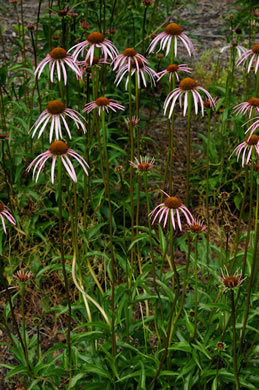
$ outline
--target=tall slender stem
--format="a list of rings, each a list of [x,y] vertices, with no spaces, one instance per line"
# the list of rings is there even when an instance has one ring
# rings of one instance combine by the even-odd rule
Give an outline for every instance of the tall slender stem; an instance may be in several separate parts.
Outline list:
[[[63,234],[62,211],[62,165],[61,158],[58,156],[57,160],[58,164],[58,198],[59,220],[59,233],[60,249],[61,255],[62,269],[64,281],[68,307],[68,327],[67,336],[68,356],[69,360],[70,378],[72,377],[72,361],[71,338],[71,305],[69,291],[69,285],[65,267],[65,257],[64,253]]]
[[[109,163],[107,147],[106,131],[105,124],[105,113],[102,109],[101,120],[102,118],[102,127],[104,147],[105,161],[106,169],[105,188],[108,199],[109,215],[109,227],[110,241],[111,261],[112,289],[111,294],[112,316],[112,324],[111,328],[112,334],[112,356],[115,356],[116,352],[115,326],[115,304],[114,300],[115,286],[115,261],[113,249],[113,238],[112,215],[112,209],[111,204],[110,189],[109,184],[110,186],[109,175]]]
[[[251,270],[250,278],[248,284],[247,290],[246,309],[243,324],[240,341],[240,350],[242,353],[243,349],[243,344],[246,328],[248,317],[250,306],[250,301],[251,295],[254,279],[256,269],[258,261],[258,257],[259,237],[259,185],[257,181],[257,188],[256,205],[255,226],[254,247]]]
[[[173,193],[173,155],[174,135],[174,122],[175,116],[173,111],[172,113],[170,126],[169,127],[169,133],[170,131],[169,138],[169,152],[170,156],[169,169],[169,192]],[[171,42],[170,53],[170,63],[174,65],[174,51],[175,47],[174,44],[174,40],[173,38]],[[171,86],[173,92],[175,88],[175,75],[173,72],[171,76],[172,77]]]
[[[195,266],[194,264],[195,287],[194,306],[194,314],[195,312],[194,320],[194,324],[193,339],[196,335],[197,327],[197,317],[198,299],[198,279],[197,270],[198,252],[198,235],[196,232],[195,239]]]
[[[232,288],[231,290],[231,295],[232,313],[232,324],[233,342],[233,366],[235,377],[236,385],[236,389],[239,390],[240,390],[240,385],[238,373],[237,364],[236,344],[236,338],[235,319],[235,305],[234,292]]]
[[[129,119],[130,141],[130,160],[133,161],[134,157],[134,139],[133,134],[132,113],[132,83],[131,68],[128,74],[129,80],[128,84],[129,98]],[[133,185],[133,168],[130,164],[130,194],[131,216],[131,240],[133,243],[134,237],[134,206]],[[129,287],[131,287],[132,277],[133,276],[134,258],[135,252],[133,247],[131,250],[131,265],[129,283]]]
[[[207,153],[206,160],[206,207],[207,227],[207,233],[206,252],[206,259],[207,265],[209,264],[209,260],[210,240],[210,223],[209,204],[209,177],[210,163],[209,159],[210,147],[210,124],[211,114],[211,110],[209,107],[208,114],[208,125],[207,142],[207,146],[206,155]]]
[[[192,101],[192,95],[190,91],[188,93],[188,102],[187,121],[187,143],[186,147],[187,161],[186,180],[186,205],[188,209],[190,205],[189,186],[190,166],[190,157],[191,137],[191,121]]]

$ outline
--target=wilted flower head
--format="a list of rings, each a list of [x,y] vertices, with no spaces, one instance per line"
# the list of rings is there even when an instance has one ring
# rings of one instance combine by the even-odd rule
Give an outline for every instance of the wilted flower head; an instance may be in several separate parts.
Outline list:
[[[191,232],[196,233],[200,233],[205,230],[206,230],[207,226],[206,225],[205,226],[203,222],[198,219],[193,219],[191,223],[190,225],[189,223],[189,230],[190,228]]]
[[[169,76],[169,80],[171,83],[173,73],[179,83],[179,78],[178,73],[179,71],[187,73],[191,73],[192,69],[187,66],[187,64],[178,64],[180,65],[174,64],[169,64],[166,69],[162,71],[157,73],[157,77],[158,75],[157,81],[159,81],[164,75],[168,74]]]
[[[253,98],[249,98],[247,102],[245,102],[241,103],[234,107],[234,111],[238,114],[242,114],[243,115],[247,113],[249,114],[249,118],[251,118],[251,116],[254,110],[257,114],[259,111],[259,98],[255,97],[251,97]]]
[[[183,115],[185,116],[187,111],[188,103],[188,93],[191,92],[193,97],[195,112],[195,114],[198,114],[198,102],[201,106],[202,116],[204,115],[204,104],[201,96],[198,91],[202,91],[207,97],[211,103],[212,107],[214,107],[215,103],[209,92],[202,87],[198,86],[197,82],[193,79],[188,77],[183,79],[179,84],[179,88],[175,88],[167,97],[164,103],[164,115],[166,115],[168,109],[170,104],[171,104],[170,108],[168,112],[168,117],[170,118],[174,109],[177,99],[179,98],[180,107],[182,107],[182,101],[184,98],[184,106]]]
[[[239,269],[237,269],[233,276],[230,276],[226,267],[225,265],[224,267],[226,272],[226,276],[225,276],[223,271],[221,268],[221,273],[222,277],[218,277],[219,281],[223,284],[224,288],[223,292],[224,291],[240,286],[241,284],[246,278],[246,277],[242,279],[241,280],[242,272],[241,270],[239,274]]]
[[[163,226],[165,227],[167,223],[169,214],[170,214],[173,227],[174,231],[176,229],[175,216],[176,213],[176,220],[178,224],[180,230],[182,230],[182,227],[180,219],[180,215],[179,211],[181,211],[184,215],[189,225],[191,224],[193,220],[193,216],[192,215],[186,206],[182,203],[180,199],[176,197],[172,197],[162,190],[161,190],[167,197],[164,202],[155,207],[155,208],[149,215],[151,218],[155,213],[152,223],[153,224],[160,213],[159,223],[161,222],[164,217],[164,224]]]
[[[35,27],[35,25],[33,24],[29,24],[25,27],[30,31],[34,31]]]
[[[118,165],[120,166],[117,166],[114,168],[115,172],[119,173],[120,172],[121,172],[123,168],[122,165]]]
[[[226,344],[221,341],[220,341],[218,342],[217,343],[215,349],[221,352],[222,351],[224,351],[226,347]]]
[[[90,113],[93,109],[97,107],[98,109],[98,113],[99,117],[101,115],[101,111],[106,111],[108,114],[109,110],[111,110],[115,112],[116,112],[116,109],[123,110],[125,109],[125,107],[121,105],[113,99],[109,99],[109,98],[103,96],[98,98],[94,101],[86,104],[84,110],[83,108],[83,112],[85,112]]]
[[[31,278],[32,274],[32,272],[31,271],[27,272],[24,271],[24,269],[22,269],[18,271],[13,275],[13,279],[17,280],[21,282],[25,282],[29,280]]]
[[[129,125],[136,126],[139,122],[139,118],[135,116],[132,116],[132,119],[128,118],[127,118],[124,120],[127,126],[131,126]]]
[[[87,30],[89,30],[90,26],[90,25],[83,19],[80,20],[80,25],[82,29]]]
[[[100,32],[93,32],[88,35],[88,39],[74,46],[70,49],[69,48],[69,52],[74,49],[75,49],[73,56],[76,60],[79,55],[83,55],[85,50],[88,48],[87,53],[85,59],[86,62],[89,57],[90,61],[90,65],[92,65],[94,54],[95,48],[100,48],[105,61],[106,61],[109,56],[112,60],[117,54],[118,56],[118,51],[117,49],[110,40],[105,39],[104,35]]]
[[[5,233],[6,233],[6,228],[5,224],[4,217],[7,218],[7,219],[11,224],[16,225],[16,222],[14,218],[10,212],[10,209],[2,203],[0,203],[0,216],[2,223],[3,228]]]
[[[9,133],[4,133],[2,132],[4,131],[0,130],[0,140],[4,140],[5,139],[9,140],[10,138]]]
[[[78,129],[80,126],[85,133],[86,129],[82,121],[84,119],[81,114],[74,110],[69,108],[66,108],[64,102],[57,100],[52,100],[47,104],[47,109],[43,111],[35,123],[30,130],[30,131],[34,128],[32,135],[32,139],[34,137],[38,129],[40,129],[38,136],[39,139],[50,120],[51,120],[51,123],[49,137],[49,142],[51,143],[53,136],[55,130],[56,139],[63,139],[61,127],[62,123],[63,123],[70,139],[71,139],[71,134],[67,122],[65,118],[66,116],[72,119]],[[81,121],[80,116],[82,119]]]
[[[148,170],[152,169],[154,164],[155,160],[153,157],[149,163],[149,159],[147,156],[143,159],[141,155],[140,157],[140,161],[136,156],[135,159],[136,163],[130,161],[130,165],[134,168],[138,170],[140,172],[147,172]]]
[[[187,51],[190,56],[195,53],[194,52],[194,48],[190,39],[184,34],[182,29],[178,24],[174,23],[169,23],[165,28],[164,32],[161,33],[156,36],[152,41],[149,47],[149,53],[152,53],[159,42],[160,42],[160,46],[159,51],[162,49],[163,51],[166,47],[166,55],[168,55],[170,51],[172,40],[174,40],[174,55],[177,56],[177,39],[179,39],[184,45],[187,50]]]
[[[247,137],[244,142],[243,142],[236,147],[232,153],[229,158],[230,159],[234,153],[237,155],[237,161],[238,161],[241,153],[243,150],[242,161],[242,166],[243,168],[245,164],[249,164],[253,149],[254,149],[257,155],[257,159],[259,156],[259,136],[254,134]],[[248,149],[248,153],[246,158],[246,153]]]
[[[51,182],[54,183],[54,174],[55,166],[57,158],[60,158],[62,163],[64,166],[68,174],[74,182],[77,182],[77,178],[75,170],[69,157],[70,156],[77,160],[83,169],[86,175],[88,175],[87,169],[89,166],[85,160],[77,153],[74,150],[70,149],[68,145],[64,142],[60,140],[57,140],[52,143],[47,151],[37,156],[25,170],[29,172],[31,168],[35,165],[33,171],[33,179],[38,167],[38,171],[36,177],[36,183],[40,173],[46,162],[50,158],[52,158],[51,175]]]
[[[107,35],[111,35],[115,34],[117,30],[115,29],[117,28],[109,28],[107,29],[105,34]]]
[[[225,233],[229,233],[231,230],[231,226],[229,224],[225,224],[223,227],[223,229]]]
[[[255,62],[255,73],[256,75],[259,65],[259,44],[255,44],[251,49],[244,52],[238,60],[237,63],[237,65],[245,65],[247,58],[248,60],[250,56],[251,57],[248,64],[247,72],[249,73],[251,69],[253,62]]]
[[[225,192],[221,192],[219,195],[219,199],[220,198],[225,201],[228,200],[229,196],[229,193]]]
[[[221,99],[213,98],[213,102],[210,100],[205,100],[203,103],[204,108],[208,109],[212,109],[215,108],[215,107],[218,103],[220,100]]]
[[[57,72],[59,82],[61,79],[61,74],[63,74],[64,82],[65,86],[67,83],[67,73],[65,65],[71,68],[76,74],[81,79],[81,72],[73,57],[69,55],[65,49],[61,47],[58,47],[51,50],[49,54],[40,62],[35,71],[35,77],[39,78],[46,65],[49,64],[50,76],[50,81],[53,82],[53,78],[55,67]]]

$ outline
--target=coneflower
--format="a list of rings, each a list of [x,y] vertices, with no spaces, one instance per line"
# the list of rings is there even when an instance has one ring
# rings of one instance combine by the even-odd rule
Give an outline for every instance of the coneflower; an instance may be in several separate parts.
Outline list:
[[[76,73],[77,77],[81,78],[81,71],[76,63],[75,59],[70,55],[68,53],[63,47],[58,47],[51,50],[49,54],[40,62],[35,71],[35,77],[39,78],[46,65],[49,64],[50,77],[50,81],[54,83],[54,71],[56,66],[57,77],[60,82],[61,80],[61,76],[63,73],[64,83],[66,86],[67,82],[67,76],[66,65],[72,69]]]
[[[69,49],[69,52],[75,49],[74,53],[73,54],[74,59],[76,60],[79,55],[84,55],[84,51],[87,50],[87,55],[86,53],[85,61],[89,60],[91,66],[93,62],[95,48],[100,48],[105,61],[109,58],[113,59],[118,55],[118,51],[117,49],[110,40],[105,39],[104,35],[100,32],[93,32],[88,35],[87,40],[84,41],[76,45]]]
[[[159,224],[163,219],[164,217],[164,227],[166,226],[168,219],[169,214],[171,217],[172,225],[174,230],[176,229],[175,216],[176,214],[176,221],[178,224],[180,230],[182,230],[182,228],[179,211],[181,211],[184,215],[188,223],[190,226],[193,220],[193,216],[185,205],[184,205],[180,199],[176,197],[172,197],[162,190],[161,190],[167,197],[164,201],[164,202],[155,207],[155,208],[149,215],[151,218],[154,214],[154,217],[152,223],[153,224],[157,218],[160,213],[159,222],[158,220]]]
[[[87,132],[82,120],[84,120],[81,114],[74,110],[69,108],[66,108],[64,102],[57,100],[53,100],[48,103],[46,110],[42,112],[37,120],[30,130],[34,129],[32,135],[32,139],[39,128],[38,138],[40,138],[48,123],[51,119],[51,123],[49,135],[49,142],[51,143],[53,137],[53,133],[55,132],[56,140],[62,139],[63,137],[61,128],[63,123],[70,139],[71,139],[71,134],[65,116],[71,118],[75,124],[77,128],[81,127],[84,133]]]
[[[91,111],[97,107],[99,116],[101,115],[101,111],[106,111],[108,114],[109,110],[111,110],[115,112],[116,112],[116,109],[120,110],[124,110],[126,108],[125,107],[121,105],[116,101],[114,99],[110,99],[106,97],[103,96],[98,98],[94,101],[90,102],[86,104],[84,110],[83,108],[83,112],[87,112],[89,114]]]
[[[168,113],[168,117],[171,118],[177,99],[179,98],[180,107],[182,107],[182,100],[184,100],[183,107],[184,105],[183,114],[185,116],[187,111],[188,105],[188,93],[191,92],[193,97],[194,104],[195,110],[195,114],[198,114],[198,104],[200,103],[201,108],[202,116],[204,115],[204,103],[200,94],[199,91],[202,91],[206,95],[210,102],[212,107],[214,107],[215,103],[213,99],[207,90],[202,87],[198,86],[197,82],[191,78],[184,78],[180,83],[178,88],[174,89],[167,97],[164,103],[164,114]],[[169,108],[170,105],[170,110]]]
[[[45,164],[48,159],[52,157],[51,176],[51,182],[54,183],[54,174],[56,161],[60,158],[62,163],[64,166],[68,174],[74,182],[77,182],[77,178],[75,170],[69,158],[69,156],[77,160],[83,169],[86,175],[88,175],[87,169],[89,166],[85,160],[77,153],[74,150],[70,149],[68,145],[64,142],[60,140],[57,140],[52,143],[47,151],[37,156],[29,165],[26,170],[29,172],[34,165],[33,174],[33,179],[38,168],[38,171],[36,177],[36,182],[37,182],[39,175]]]
[[[169,23],[165,28],[164,32],[163,32],[159,34],[154,38],[150,44],[149,49],[149,53],[155,52],[153,51],[159,42],[160,44],[159,52],[160,50],[164,50],[166,47],[166,55],[168,55],[170,51],[172,41],[174,41],[174,55],[177,56],[177,43],[179,39],[182,42],[186,49],[189,55],[190,56],[194,54],[194,49],[193,45],[191,41],[183,32],[183,31],[182,27],[175,23]]]

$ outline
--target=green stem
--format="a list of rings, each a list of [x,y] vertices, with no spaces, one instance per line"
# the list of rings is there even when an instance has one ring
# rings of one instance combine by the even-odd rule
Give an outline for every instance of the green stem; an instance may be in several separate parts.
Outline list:
[[[187,142],[186,149],[187,161],[186,180],[186,205],[188,209],[190,206],[189,184],[190,168],[190,158],[191,138],[191,118],[192,104],[193,98],[192,100],[192,95],[190,91],[188,91],[188,102],[187,121]]]
[[[174,257],[174,231],[172,221],[170,217],[170,212],[168,217],[170,221],[170,230],[169,234],[170,244],[170,262],[174,272],[173,285],[174,287],[174,282],[176,279],[176,284],[179,290],[180,286],[180,282],[179,275],[176,268]]]
[[[108,199],[109,215],[109,227],[110,241],[111,261],[112,289],[111,294],[112,316],[112,324],[111,328],[112,334],[112,356],[114,357],[116,353],[116,349],[115,328],[115,274],[115,261],[113,249],[113,238],[112,215],[112,209],[111,204],[110,189],[109,184],[110,186],[109,173],[109,163],[107,147],[106,133],[105,122],[105,113],[102,109],[101,120],[102,118],[102,129],[103,135],[104,149],[106,169],[105,188]]]
[[[148,6],[145,6],[143,18],[142,31],[142,53],[146,52],[145,51],[145,27],[147,12]]]
[[[209,159],[210,145],[210,133],[211,113],[211,109],[209,109],[208,112],[208,130],[207,137],[206,164],[206,206],[207,226],[207,234],[206,253],[206,260],[208,266],[209,264],[209,260],[210,240],[210,223],[209,204],[209,179],[210,163]]]
[[[246,308],[243,325],[241,334],[240,343],[240,350],[242,353],[243,349],[243,345],[246,328],[248,317],[250,306],[250,301],[252,289],[258,261],[257,254],[258,256],[259,236],[259,213],[258,215],[259,209],[259,185],[257,181],[257,188],[256,205],[255,226],[254,247],[252,262],[251,271],[250,277],[247,289],[247,293]],[[253,161],[252,164],[254,165]]]
[[[254,182],[254,170],[255,154],[253,149],[252,154],[251,162],[250,181],[250,186],[249,203],[249,207],[248,224],[246,240],[245,245],[243,260],[242,275],[244,275],[246,269],[247,259],[248,250],[250,239],[251,226],[252,222],[253,210],[253,202]]]
[[[59,155],[57,159],[58,167],[58,198],[59,220],[59,233],[60,249],[61,255],[62,269],[64,281],[68,307],[68,320],[67,343],[68,350],[69,366],[70,371],[69,375],[71,380],[72,374],[72,360],[71,337],[71,305],[69,291],[69,285],[65,265],[64,245],[63,242],[63,234],[62,211],[62,174],[62,161]]]
[[[237,364],[236,343],[236,337],[235,318],[235,305],[234,292],[232,288],[231,290],[231,295],[232,313],[232,324],[233,342],[233,366],[235,377],[236,385],[236,389],[239,390],[240,390],[240,386],[238,373]]]
[[[129,83],[128,81],[129,101],[129,119],[130,141],[130,160],[133,161],[134,159],[134,139],[133,134],[132,113],[132,83],[131,68],[128,73]],[[131,216],[131,242],[135,241],[134,240],[134,206],[133,185],[133,168],[130,164],[130,194]],[[129,289],[131,286],[133,274],[134,262],[135,252],[133,248],[131,250],[131,265],[129,283]]]
[[[236,260],[237,253],[239,240],[240,234],[240,230],[242,218],[244,210],[246,197],[248,185],[248,167],[246,164],[245,169],[245,179],[243,195],[240,211],[239,217],[236,230],[235,240],[233,246],[233,260],[231,266],[230,271],[232,270],[235,264]]]
[[[196,335],[197,327],[197,317],[198,299],[198,277],[197,272],[198,250],[198,234],[196,234],[195,237],[195,264],[194,268],[195,280],[195,289],[194,306],[194,310],[195,314],[194,319],[194,324],[193,339]]]
[[[175,293],[175,297],[171,307],[171,311],[170,312],[168,325],[167,336],[165,343],[164,352],[160,362],[160,364],[156,372],[154,377],[148,387],[148,390],[151,389],[152,386],[156,381],[160,373],[167,356],[168,352],[168,348],[169,348],[172,336],[172,322],[173,316],[178,298],[179,298],[180,286],[179,282],[177,282],[177,288]],[[172,244],[172,238],[173,238],[172,234],[170,234],[170,244]],[[179,276],[176,270],[175,276],[178,277],[177,281],[179,281]],[[174,260],[171,266],[175,267]],[[172,247],[171,245],[170,251],[172,252]]]
[[[20,292],[21,298],[22,316],[22,335],[25,349],[27,356],[28,354],[26,338],[25,318],[24,304],[24,300],[25,284],[24,282],[20,282]]]
[[[256,89],[255,96],[258,97],[259,91],[259,73],[257,70],[256,83]]]
[[[169,137],[169,152],[170,156],[169,171],[169,192],[173,193],[173,155],[174,127],[174,122],[175,116],[173,110],[171,118],[171,123],[169,129],[170,132]],[[173,38],[171,42],[170,53],[170,63],[174,65],[174,40]],[[173,72],[172,77],[172,84],[171,86],[173,92],[175,88],[175,75]]]

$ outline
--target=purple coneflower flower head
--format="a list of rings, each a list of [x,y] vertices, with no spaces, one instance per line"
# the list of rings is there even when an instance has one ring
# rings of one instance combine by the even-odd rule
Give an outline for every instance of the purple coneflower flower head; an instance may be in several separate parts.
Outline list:
[[[238,162],[241,152],[243,152],[242,159],[242,166],[243,168],[245,164],[247,165],[250,161],[253,149],[256,151],[257,157],[258,159],[259,157],[259,136],[254,134],[247,137],[244,142],[243,142],[236,147],[232,153],[229,158],[230,159],[234,153],[237,155],[237,160]],[[246,154],[246,153],[248,149],[248,153],[246,157]]]
[[[259,65],[259,44],[255,44],[250,50],[248,50],[244,53],[241,56],[237,61],[237,65],[245,65],[246,61],[246,60],[250,59],[249,60],[247,71],[249,73],[251,69],[253,62],[255,62],[255,73],[256,75]]]
[[[101,112],[102,110],[107,112],[108,114],[109,110],[111,110],[115,112],[117,111],[115,110],[123,110],[126,108],[125,107],[119,104],[119,103],[112,99],[110,99],[106,97],[99,97],[94,101],[86,104],[84,110],[83,108],[83,112],[87,112],[89,114],[93,109],[97,107],[99,116],[101,115]]]
[[[169,80],[171,83],[172,77],[173,73],[179,83],[179,78],[178,73],[179,71],[187,73],[191,73],[192,69],[190,68],[185,64],[179,64],[181,65],[174,64],[170,64],[166,69],[158,73],[157,74],[158,78],[157,79],[158,82],[164,75],[168,74],[169,76]]]
[[[161,190],[167,197],[164,202],[155,207],[155,208],[149,215],[151,218],[154,214],[154,217],[152,223],[153,224],[160,213],[159,221],[158,222],[160,223],[164,217],[164,227],[166,226],[168,219],[168,215],[170,219],[170,215],[171,217],[172,224],[174,231],[176,228],[176,224],[177,222],[178,223],[179,229],[182,230],[182,228],[179,211],[181,211],[184,215],[189,225],[191,224],[193,220],[193,216],[192,215],[188,209],[181,201],[181,200],[176,197],[172,197],[168,195],[168,194]],[[175,221],[175,213],[176,215],[176,222]]]
[[[132,67],[132,63],[135,63],[137,70],[139,65],[137,59],[141,60],[143,64],[148,64],[148,60],[142,55],[136,52],[137,51],[133,48],[127,48],[120,54],[113,59],[113,63],[114,67],[113,70],[115,70],[119,67],[120,68],[124,66],[125,65],[127,65],[127,71],[129,72]]]
[[[7,218],[7,219],[11,224],[16,225],[16,222],[14,218],[10,212],[10,209],[2,203],[0,203],[0,216],[2,223],[5,234],[6,232],[6,228],[5,224],[4,217]]]
[[[62,101],[56,100],[52,100],[47,104],[47,109],[43,111],[35,123],[30,130],[30,131],[34,128],[32,135],[33,139],[38,129],[39,131],[38,138],[40,138],[48,123],[51,119],[51,123],[49,137],[49,142],[51,143],[53,136],[55,130],[56,139],[58,140],[63,138],[62,133],[61,127],[62,123],[63,123],[70,139],[71,139],[71,134],[65,117],[67,116],[73,120],[77,128],[82,128],[83,132],[86,132],[86,129],[80,117],[84,120],[81,114],[74,110],[65,107],[65,105]]]
[[[162,49],[163,51],[166,47],[166,55],[168,55],[170,51],[172,40],[174,40],[174,55],[177,56],[177,40],[180,39],[180,40],[184,45],[190,57],[194,52],[194,48],[192,43],[190,39],[184,34],[182,29],[179,25],[175,23],[172,23],[167,25],[164,31],[156,36],[152,41],[149,47],[149,53],[152,53],[159,42],[160,42],[160,46],[159,51]]]
[[[254,124],[253,122],[252,124],[247,130],[245,133],[248,133],[250,130],[250,135],[252,135],[256,130],[259,126],[259,117],[254,117],[256,118],[253,118],[246,122],[243,126],[244,126],[249,122],[253,120],[255,120]]]
[[[200,233],[205,230],[206,230],[207,226],[206,225],[205,226],[203,222],[198,219],[193,219],[191,223],[190,225],[189,223],[189,230],[190,228],[191,232],[196,233]]]
[[[138,88],[142,87],[141,86],[141,80],[143,81],[144,87],[148,87],[147,86],[145,75],[147,74],[150,77],[151,85],[155,85],[155,77],[157,76],[156,72],[146,65],[140,58],[135,58],[136,62],[132,62],[131,73],[132,76],[136,72],[137,72]],[[120,67],[117,73],[115,81],[116,87],[120,83],[123,77],[127,74],[128,74],[128,65],[123,65],[125,66]],[[127,77],[125,85],[125,89],[127,89],[129,78],[130,77]],[[137,63],[138,65],[135,64]]]
[[[90,64],[91,66],[93,62],[93,60],[95,48],[100,48],[105,61],[110,57],[113,60],[114,57],[118,55],[118,51],[117,49],[110,40],[105,39],[104,35],[102,33],[98,32],[91,32],[93,33],[89,34],[87,40],[84,41],[74,46],[70,49],[69,48],[69,52],[74,49],[75,49],[74,53],[73,54],[74,59],[77,59],[78,56],[84,54],[85,49],[87,49],[87,52],[85,60],[86,62],[89,58]]]
[[[30,271],[25,272],[24,269],[22,269],[18,271],[13,275],[13,279],[17,280],[21,282],[25,282],[29,280],[31,278],[32,274],[32,272]]]
[[[249,98],[247,102],[245,102],[241,103],[234,107],[234,110],[236,114],[239,114],[244,115],[248,112],[249,116],[250,119],[253,112],[253,110],[258,113],[259,111],[259,98],[253,97],[251,98]]]
[[[58,47],[51,50],[49,54],[40,62],[35,71],[35,77],[39,78],[46,65],[49,64],[50,76],[50,81],[53,82],[54,71],[56,66],[57,75],[59,82],[61,79],[61,74],[63,74],[64,82],[65,86],[67,83],[67,74],[66,65],[72,69],[76,74],[77,76],[81,78],[81,72],[73,57],[69,55],[65,49],[61,47]]]
[[[135,126],[139,123],[139,118],[135,116],[132,116],[131,120],[130,118],[127,118],[124,120],[127,126],[129,127],[130,125]]]
[[[68,145],[64,141],[57,140],[52,143],[47,151],[43,153],[36,157],[26,169],[29,172],[34,165],[33,174],[33,179],[38,168],[38,171],[36,177],[36,183],[40,173],[46,162],[50,158],[52,158],[51,175],[51,179],[52,185],[54,182],[54,174],[55,166],[57,158],[61,158],[62,163],[64,166],[68,174],[74,182],[77,182],[77,178],[75,170],[69,158],[69,156],[77,160],[83,169],[86,175],[88,175],[87,169],[89,166],[83,158],[77,153],[74,150],[70,149]]]
[[[191,78],[185,78],[180,81],[179,88],[174,89],[167,97],[164,103],[164,115],[166,115],[168,109],[170,104],[171,104],[170,108],[168,112],[168,117],[170,118],[174,109],[177,99],[179,98],[180,107],[182,107],[182,100],[184,97],[184,106],[183,115],[185,116],[187,111],[188,103],[188,93],[191,92],[193,97],[194,104],[195,110],[195,114],[199,113],[198,112],[198,105],[200,102],[202,115],[203,117],[204,113],[204,103],[201,96],[199,92],[200,91],[204,92],[210,102],[212,107],[214,107],[215,103],[209,92],[202,87],[198,86],[196,81]]]
[[[233,47],[237,50],[238,58],[240,58],[242,54],[244,54],[247,50],[246,48],[240,45],[238,45],[235,43],[227,45],[220,49],[220,53],[222,53],[227,50]]]
[[[218,277],[219,281],[223,284],[224,288],[223,292],[229,289],[232,289],[241,285],[246,278],[246,277],[242,279],[242,272],[241,270],[239,274],[239,269],[237,269],[233,276],[230,276],[226,266],[224,266],[226,272],[226,276],[224,273],[222,269],[221,268],[221,273],[222,277]]]
[[[138,170],[140,172],[147,172],[147,171],[152,169],[155,162],[155,160],[153,157],[149,163],[149,157],[145,157],[144,160],[141,155],[140,157],[140,161],[136,156],[135,159],[136,163],[130,161],[130,165],[134,168]]]

